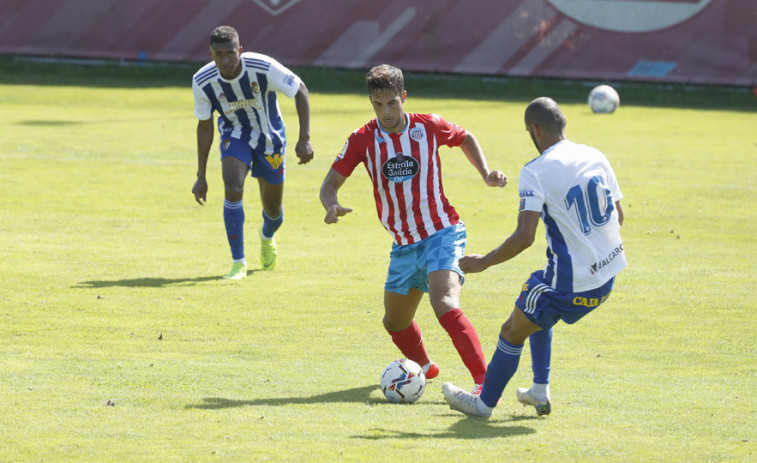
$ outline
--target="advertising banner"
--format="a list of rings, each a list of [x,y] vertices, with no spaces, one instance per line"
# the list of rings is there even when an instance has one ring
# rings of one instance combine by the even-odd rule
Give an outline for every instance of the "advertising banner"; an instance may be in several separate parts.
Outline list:
[[[208,34],[216,25],[227,24],[238,28],[244,49],[271,55],[287,66],[315,66],[362,69],[388,62],[409,71],[514,76],[527,76],[620,81],[643,81],[750,86],[757,85],[757,0],[385,0],[381,2],[355,0],[0,0],[0,54],[158,61],[208,61]]]

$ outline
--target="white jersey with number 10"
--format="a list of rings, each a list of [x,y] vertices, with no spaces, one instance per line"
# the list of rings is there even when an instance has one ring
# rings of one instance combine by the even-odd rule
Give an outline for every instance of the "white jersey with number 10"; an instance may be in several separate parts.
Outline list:
[[[597,288],[606,282],[626,266],[626,258],[619,230],[618,214],[614,203],[623,197],[613,170],[607,158],[597,149],[564,140],[552,146],[522,168],[519,181],[520,211],[539,211],[545,225],[548,248],[547,255],[548,259],[545,277],[553,289],[565,292],[580,292]]]

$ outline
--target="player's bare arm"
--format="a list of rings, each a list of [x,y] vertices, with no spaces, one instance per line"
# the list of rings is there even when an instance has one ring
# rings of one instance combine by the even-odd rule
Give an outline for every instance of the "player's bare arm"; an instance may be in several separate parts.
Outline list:
[[[346,178],[331,167],[320,189],[320,199],[326,211],[324,222],[328,224],[338,223],[339,217],[341,217],[353,211],[351,208],[344,208],[339,204],[337,192],[345,182]]]
[[[532,211],[521,211],[518,216],[518,222],[516,230],[499,246],[485,255],[477,255],[475,254],[462,257],[459,261],[460,268],[466,273],[476,273],[481,272],[492,266],[506,261],[516,256],[526,249],[531,246],[534,241],[537,227],[540,219],[540,212]]]
[[[477,139],[471,132],[467,131],[466,136],[460,147],[469,161],[478,171],[488,186],[495,187],[504,187],[507,183],[507,177],[501,170],[489,170],[488,164],[482,148]]]
[[[197,127],[197,148],[198,164],[196,181],[192,189],[195,199],[198,204],[203,205],[206,201],[208,186],[206,178],[206,171],[207,161],[214,137],[214,127],[212,118],[207,120],[199,120]]]
[[[314,151],[310,139],[310,115],[309,92],[304,82],[301,82],[297,93],[295,96],[295,104],[299,120],[299,138],[295,148],[295,152],[299,160],[297,164],[305,164],[312,160],[314,156]]]
[[[621,206],[620,201],[615,201],[615,205],[618,215],[618,221],[621,226],[623,225],[624,215],[623,210]]]

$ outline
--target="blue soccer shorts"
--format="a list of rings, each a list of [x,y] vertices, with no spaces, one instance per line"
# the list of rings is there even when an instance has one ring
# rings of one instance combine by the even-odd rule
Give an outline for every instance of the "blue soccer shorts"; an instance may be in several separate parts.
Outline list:
[[[466,243],[466,229],[464,223],[460,222],[458,224],[447,227],[416,243],[405,245],[398,245],[393,242],[390,258],[390,263],[385,286],[386,291],[407,295],[411,288],[417,288],[428,294],[428,273],[439,270],[451,270],[459,274],[463,282],[464,274],[458,266],[458,261],[464,254]]]
[[[229,156],[234,157],[242,161],[250,168],[251,176],[257,178],[262,178],[271,184],[279,184],[283,182],[285,177],[285,157],[282,148],[282,154],[276,154],[255,153],[247,141],[232,137],[230,132],[222,132],[220,146],[221,156],[221,160]]]
[[[544,278],[544,271],[542,270],[533,273],[523,286],[520,295],[516,301],[515,305],[522,310],[528,319],[545,330],[551,327],[561,320],[571,325],[576,322],[600,305],[608,298],[612,290],[614,282],[614,277],[598,288],[582,292],[561,292],[549,287]]]

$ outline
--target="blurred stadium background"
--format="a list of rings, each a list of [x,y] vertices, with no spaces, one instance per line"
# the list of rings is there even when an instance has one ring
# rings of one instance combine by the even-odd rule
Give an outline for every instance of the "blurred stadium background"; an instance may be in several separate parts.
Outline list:
[[[126,62],[208,62],[207,35],[215,25],[228,24],[238,28],[244,49],[271,55],[286,65],[360,70],[385,61],[409,71],[502,76],[523,76],[614,81],[701,84],[751,87],[757,86],[757,2],[753,0],[388,0],[379,2],[355,0],[0,0],[0,54],[48,59],[122,60]]]

